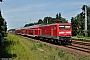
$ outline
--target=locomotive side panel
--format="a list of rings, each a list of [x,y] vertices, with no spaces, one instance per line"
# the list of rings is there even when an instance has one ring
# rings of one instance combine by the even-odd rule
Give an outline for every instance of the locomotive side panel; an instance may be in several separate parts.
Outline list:
[[[57,34],[56,32],[55,34],[56,30],[54,30],[54,26],[52,25],[50,26],[44,26],[40,27],[40,36],[42,37],[53,38],[53,36]]]
[[[71,24],[67,23],[56,23],[52,25],[41,26],[40,29],[40,36],[45,38],[49,38],[54,39],[52,40],[60,43],[62,43],[71,42],[72,30]]]

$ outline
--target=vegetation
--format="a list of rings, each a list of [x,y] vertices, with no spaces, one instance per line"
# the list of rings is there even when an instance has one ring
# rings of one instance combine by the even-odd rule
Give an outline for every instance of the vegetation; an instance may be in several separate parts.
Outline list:
[[[9,29],[8,32],[14,32],[16,30],[14,29]]]
[[[89,57],[87,57],[83,55],[79,56],[80,55],[76,55],[70,52],[65,51],[56,47],[52,47],[48,45],[40,43],[41,42],[37,42],[33,40],[21,37],[21,36],[11,34],[10,32],[7,37],[5,42],[4,43],[6,44],[3,45],[4,47],[3,46],[4,50],[3,49],[4,53],[7,52],[6,54],[2,54],[0,57],[2,56],[5,57],[10,58],[11,56],[13,60],[89,60]]]
[[[76,38],[76,39],[80,38],[82,41],[82,39],[86,40],[90,40],[90,37],[85,36],[81,35],[83,36],[76,35],[78,36],[74,36],[71,38]]]
[[[65,23],[69,22],[64,18],[61,17],[61,13],[57,13],[56,16],[56,18],[48,17],[44,17],[43,21],[42,19],[37,20],[39,21],[35,23],[30,23],[25,25],[24,27],[35,25],[40,24],[49,24],[54,23],[58,20],[62,21],[63,22],[67,22]]]
[[[3,0],[0,0],[1,3]]]
[[[89,29],[90,23],[90,7],[85,5],[84,4],[82,8],[83,11],[84,12],[82,12],[75,17],[73,17],[71,18],[72,30],[73,28],[72,32],[73,36],[79,35],[82,36],[82,35],[85,36],[85,32],[89,33],[86,35],[90,36],[90,27]],[[88,30],[87,31],[83,30],[85,29],[85,6],[87,7],[87,18],[88,20],[87,22],[88,26],[87,24]]]
[[[2,17],[1,12],[0,10],[0,40],[1,42],[1,37],[6,37],[7,27],[7,25],[5,24],[7,24],[4,18]]]

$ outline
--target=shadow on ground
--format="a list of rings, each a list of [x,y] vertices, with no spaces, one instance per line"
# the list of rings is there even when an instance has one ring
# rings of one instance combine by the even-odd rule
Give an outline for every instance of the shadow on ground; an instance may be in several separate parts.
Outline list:
[[[5,48],[10,47],[10,45],[14,42],[9,41],[5,41],[3,42],[4,43],[0,42],[0,59],[5,58],[9,58],[16,57],[16,54],[11,54],[7,52],[9,51]]]

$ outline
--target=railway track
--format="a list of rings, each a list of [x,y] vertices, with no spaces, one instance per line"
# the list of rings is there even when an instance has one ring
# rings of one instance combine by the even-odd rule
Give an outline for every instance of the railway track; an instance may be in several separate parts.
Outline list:
[[[90,46],[90,41],[86,41],[80,40],[72,40],[73,45],[74,44],[78,44],[81,45]]]
[[[72,40],[72,45],[68,45],[64,46],[72,49],[76,49],[74,50],[85,52],[90,54],[90,41],[77,40]]]
[[[24,36],[20,36],[28,39],[31,39],[35,41],[39,42],[52,46],[56,47],[70,51],[74,52],[73,51],[76,53],[78,52],[83,53],[90,55],[90,41],[77,40],[72,40],[72,44],[70,45],[62,45],[52,44],[42,40],[38,40],[34,38],[34,39],[29,37],[29,38]]]

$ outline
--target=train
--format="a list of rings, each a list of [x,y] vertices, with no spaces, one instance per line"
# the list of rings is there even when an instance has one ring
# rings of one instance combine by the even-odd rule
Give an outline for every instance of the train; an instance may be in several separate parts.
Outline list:
[[[54,24],[40,25],[35,25],[27,27],[16,29],[15,28],[15,33],[18,34],[32,37],[40,39],[49,41],[61,44],[71,44],[72,42],[72,25],[69,23],[52,23]]]

